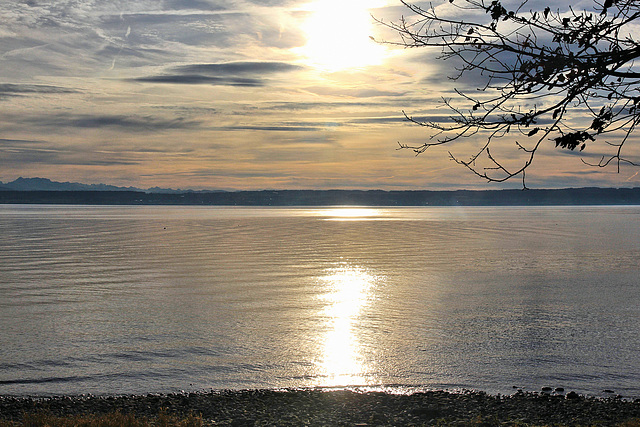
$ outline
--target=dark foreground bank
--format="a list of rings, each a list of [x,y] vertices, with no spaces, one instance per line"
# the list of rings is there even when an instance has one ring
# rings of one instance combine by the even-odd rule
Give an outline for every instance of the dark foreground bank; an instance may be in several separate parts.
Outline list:
[[[570,393],[566,396],[519,392],[510,396],[494,396],[479,392],[450,393],[443,391],[431,391],[402,395],[374,392],[363,393],[344,390],[313,390],[267,390],[230,391],[157,395],[108,397],[68,397],[32,398],[0,397],[0,421],[21,421],[25,413],[45,413],[57,416],[98,415],[116,412],[154,419],[162,411],[175,416],[201,415],[203,425],[314,425],[478,425],[621,425],[640,426],[640,399],[629,401],[618,398],[606,399],[587,398]]]

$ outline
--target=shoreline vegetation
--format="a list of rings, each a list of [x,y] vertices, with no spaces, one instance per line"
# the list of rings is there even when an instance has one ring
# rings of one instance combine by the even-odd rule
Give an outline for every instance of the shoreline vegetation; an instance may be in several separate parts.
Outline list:
[[[208,426],[386,426],[460,425],[491,426],[613,426],[640,427],[640,399],[630,400],[618,397],[606,398],[585,397],[572,392],[565,394],[524,392],[520,390],[512,395],[492,395],[477,391],[424,391],[402,394],[344,389],[288,389],[284,390],[230,390],[205,392],[119,396],[76,396],[30,397],[0,396],[0,427],[11,426]]]

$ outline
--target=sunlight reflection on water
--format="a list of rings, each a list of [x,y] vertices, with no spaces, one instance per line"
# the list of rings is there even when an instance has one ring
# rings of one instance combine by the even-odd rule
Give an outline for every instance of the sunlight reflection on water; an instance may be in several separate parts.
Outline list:
[[[327,220],[344,221],[376,219],[380,219],[383,215],[382,210],[373,208],[361,208],[342,207],[338,208],[324,209],[317,211],[317,215],[320,216],[326,217]]]
[[[327,286],[328,292],[322,296],[327,304],[324,310],[324,315],[330,320],[331,324],[325,337],[318,368],[320,372],[318,386],[336,386],[352,384],[367,384],[367,374],[370,369],[366,364],[361,347],[361,339],[356,332],[356,327],[359,319],[374,297],[375,282],[376,278],[363,269],[356,267],[347,266],[334,269],[321,279]]]

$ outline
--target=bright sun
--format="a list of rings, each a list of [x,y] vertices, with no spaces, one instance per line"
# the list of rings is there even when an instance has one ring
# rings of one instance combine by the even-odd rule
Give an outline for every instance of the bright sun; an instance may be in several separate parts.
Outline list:
[[[386,47],[377,43],[370,38],[373,33],[373,21],[369,9],[385,5],[381,0],[316,0],[308,5],[306,9],[310,11],[309,17],[302,26],[307,38],[307,44],[299,51],[310,65],[328,71],[338,71],[343,69],[364,67],[381,63],[385,55]]]

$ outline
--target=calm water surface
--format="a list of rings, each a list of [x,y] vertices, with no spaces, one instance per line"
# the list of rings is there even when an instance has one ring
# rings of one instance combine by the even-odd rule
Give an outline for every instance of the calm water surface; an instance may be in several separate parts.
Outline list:
[[[442,208],[293,208],[3,206],[0,214],[0,394],[123,394],[205,389],[366,385],[396,385],[454,389],[471,388],[496,393],[513,393],[513,386],[535,391],[546,385],[598,396],[607,388],[625,396],[640,397],[640,207]]]

